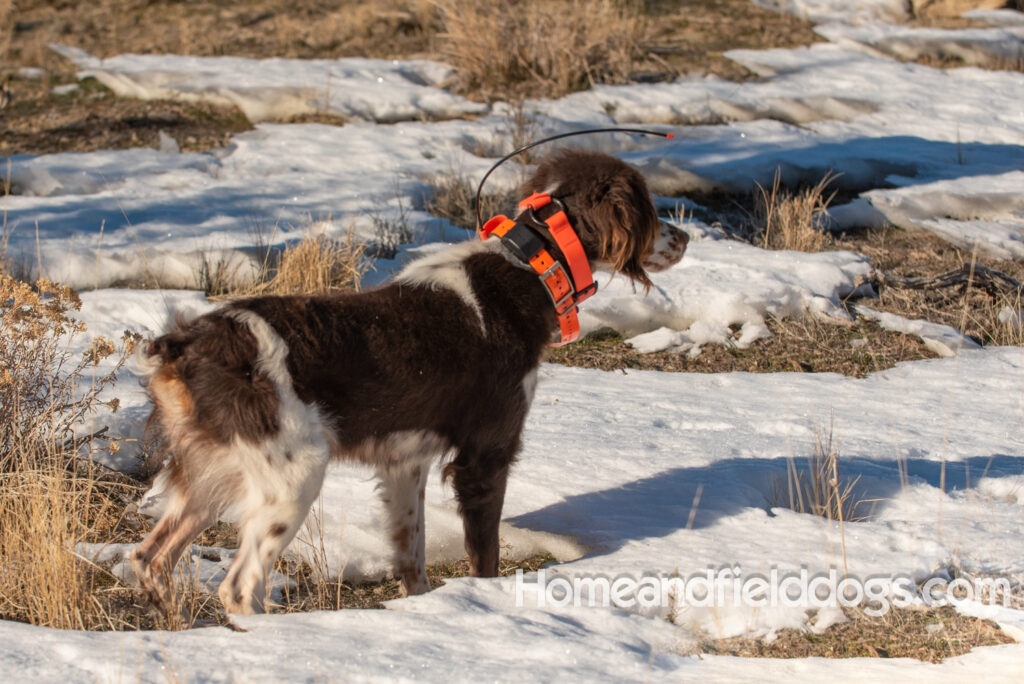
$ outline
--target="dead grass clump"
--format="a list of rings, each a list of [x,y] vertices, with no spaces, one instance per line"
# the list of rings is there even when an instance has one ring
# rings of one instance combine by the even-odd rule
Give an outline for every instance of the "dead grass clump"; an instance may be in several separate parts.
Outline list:
[[[702,645],[704,652],[720,655],[731,655],[743,657],[792,658],[824,657],[829,658],[851,658],[855,657],[892,658],[906,657],[933,663],[967,653],[976,647],[1014,643],[994,622],[961,615],[951,606],[929,610],[894,609],[879,617],[872,617],[858,609],[844,609],[848,621],[830,627],[821,634],[788,629],[777,631],[777,638],[770,642],[739,637],[705,641]]]
[[[10,20],[13,7],[13,0],[0,0],[0,57],[6,62],[8,58],[9,54],[14,22]]]
[[[587,88],[597,83],[616,83],[628,81],[646,27],[638,4],[625,0],[504,0],[500,2],[439,0],[438,4],[442,22],[440,53],[457,71],[458,89],[463,92],[477,92],[486,98],[507,97],[511,94],[555,97]]]
[[[72,314],[81,304],[73,290],[40,280],[34,288],[6,276],[0,278],[0,618],[59,628],[94,629],[107,627],[115,623],[95,593],[97,586],[115,580],[77,553],[78,544],[125,534],[122,515],[125,504],[140,492],[137,484],[78,456],[81,450],[93,451],[103,430],[92,431],[91,418],[100,404],[116,411],[116,399],[102,402],[99,394],[114,381],[116,373],[138,339],[127,332],[119,344],[98,336],[81,357],[69,351],[71,341],[86,331]],[[113,356],[109,371],[96,373],[97,365]]]
[[[359,290],[362,279],[369,267],[369,263],[365,257],[366,245],[355,239],[354,232],[350,231],[345,239],[337,240],[327,237],[323,232],[317,233],[310,231],[301,241],[285,248],[278,259],[269,279],[256,285],[252,290],[252,294],[324,294]]]
[[[806,459],[806,467],[802,468],[790,457],[787,466],[787,476],[782,480],[777,478],[773,481],[770,502],[771,507],[785,507],[799,513],[807,513],[843,523],[860,521],[866,519],[866,501],[856,499],[854,495],[859,476],[853,480],[841,476],[841,460],[838,450],[833,444],[831,428],[827,436],[816,430],[813,452]]]
[[[773,476],[769,502],[770,507],[785,507],[799,513],[807,513],[838,522],[844,572],[847,566],[845,539],[845,524],[867,519],[867,505],[872,502],[856,498],[855,488],[860,476],[852,479],[841,477],[841,461],[838,450],[833,445],[831,425],[827,437],[819,430],[815,431],[814,451],[806,458],[806,469],[801,469],[791,457],[787,461],[787,474],[784,482]]]
[[[356,239],[353,230],[345,238],[338,241],[311,227],[301,240],[275,252],[263,244],[258,245],[258,251],[264,255],[253,276],[245,277],[249,262],[243,263],[229,255],[216,258],[204,257],[200,262],[195,277],[200,289],[215,298],[226,298],[261,295],[327,294],[359,290],[362,278],[371,265],[366,256],[367,246]]]
[[[761,246],[769,249],[792,250],[808,252],[821,251],[826,243],[826,235],[819,225],[821,216],[825,213],[836,192],[826,196],[825,191],[835,176],[829,172],[816,184],[792,194],[782,189],[780,174],[777,170],[770,190],[758,184],[756,219],[758,224],[757,229]]]
[[[425,210],[434,215],[448,220],[454,225],[467,230],[477,230],[477,217],[475,209],[476,184],[461,172],[453,170],[430,179],[431,192],[425,200]],[[481,194],[481,215],[484,221],[500,213],[507,213],[515,207],[517,199],[515,191],[511,190]]]

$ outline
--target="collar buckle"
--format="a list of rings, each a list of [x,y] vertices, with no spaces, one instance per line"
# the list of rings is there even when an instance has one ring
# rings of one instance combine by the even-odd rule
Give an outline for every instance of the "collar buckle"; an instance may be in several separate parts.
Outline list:
[[[577,301],[576,294],[560,262],[556,261],[538,276],[546,284],[545,289],[551,300],[558,315],[562,315],[569,309],[575,306]],[[565,294],[557,294],[560,289]]]

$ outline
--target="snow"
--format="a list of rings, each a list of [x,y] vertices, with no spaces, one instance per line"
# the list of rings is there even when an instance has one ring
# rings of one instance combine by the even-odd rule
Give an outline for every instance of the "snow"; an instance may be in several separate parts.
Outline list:
[[[829,431],[843,459],[843,479],[856,480],[857,498],[873,501],[866,521],[845,524],[845,554],[852,577],[907,575],[917,581],[949,572],[1024,580],[1024,538],[1021,534],[1024,353],[1018,347],[963,352],[955,358],[904,364],[861,380],[828,374],[749,374],[703,375],[632,372],[627,375],[544,365],[522,453],[509,484],[504,518],[521,531],[519,539],[502,532],[511,556],[527,553],[531,535],[572,536],[583,557],[547,570],[563,577],[619,577],[653,573],[691,575],[738,564],[746,575],[844,567],[840,531],[835,523],[780,507],[775,485],[810,452],[817,432]],[[936,667],[911,661],[757,661],[757,667],[739,658],[692,658],[696,628],[707,634],[766,633],[785,625],[806,625],[810,614],[802,608],[757,609],[727,605],[713,609],[670,605],[675,625],[664,619],[664,611],[536,606],[527,590],[524,606],[516,607],[515,578],[500,580],[455,580],[430,595],[391,603],[388,611],[349,611],[237,619],[245,634],[219,628],[180,633],[79,634],[0,622],[0,638],[7,644],[0,667],[27,676],[112,678],[125,671],[147,681],[173,673],[183,679],[310,677],[329,672],[357,678],[437,676],[438,665],[477,678],[510,679],[532,670],[606,680],[672,675],[723,681],[776,670],[806,682],[822,676],[871,672],[881,682],[912,676],[947,681],[984,672],[994,681],[1012,681],[1024,652],[1024,644],[981,649]],[[330,470],[323,497],[325,538],[341,540],[342,563],[383,572],[388,559],[366,540],[385,536],[367,473],[340,467]],[[441,488],[434,474],[427,491],[432,561],[443,547],[460,547],[459,525],[435,523],[441,511],[454,523],[450,493]],[[1021,611],[985,609],[1002,623],[1020,625]],[[111,300],[118,292],[92,293]]]
[[[676,267],[652,276],[654,286],[647,297],[638,297],[625,279],[599,275],[597,279],[602,296],[591,300],[580,312],[581,329],[588,333],[608,327],[628,336],[640,335],[662,327],[675,331],[677,336],[653,345],[653,338],[631,341],[645,351],[658,351],[667,348],[698,353],[700,344],[712,342],[746,348],[756,340],[770,336],[765,319],[769,315],[780,318],[799,317],[805,314],[844,320],[849,318],[840,301],[855,292],[868,293],[860,284],[869,281],[873,270],[864,256],[850,252],[809,253],[765,250],[734,240],[692,240],[683,259]],[[702,228],[691,229],[697,222],[680,224],[684,229],[698,234]]]
[[[734,568],[745,577],[837,572],[882,582],[892,599],[901,581],[1004,578],[1016,593],[1018,609],[965,601],[957,610],[997,620],[1018,641],[1024,638],[1024,527],[1024,352],[1019,348],[973,349],[955,330],[877,312],[858,302],[855,312],[922,339],[949,358],[907,363],[860,380],[831,374],[721,374],[613,373],[544,365],[518,463],[509,483],[501,536],[510,558],[549,552],[561,562],[544,570],[546,579],[692,577]],[[208,154],[181,153],[173,137],[161,135],[160,148],[8,158],[13,193],[0,200],[10,230],[8,256],[86,290],[80,315],[91,333],[118,339],[124,329],[157,335],[174,313],[198,314],[214,306],[191,287],[201,264],[222,263],[242,276],[253,267],[256,244],[283,245],[311,229],[381,241],[386,225],[407,227],[412,240],[391,260],[377,259],[366,284],[381,283],[408,261],[472,236],[423,210],[429,177],[452,171],[476,180],[512,145],[511,106],[500,103],[486,109],[441,90],[450,68],[432,62],[259,60],[124,55],[105,60],[70,51],[80,69],[125,94],[235,101],[254,120],[324,109],[352,119],[346,126],[261,124]],[[1004,50],[993,36],[1019,36],[1020,12],[972,13],[993,27],[951,34],[875,24],[902,16],[904,2],[765,1],[758,4],[857,27],[819,26],[833,42],[805,48],[727,53],[763,77],[743,85],[697,76],[670,83],[608,87],[523,105],[542,135],[594,126],[640,124],[677,135],[675,141],[621,135],[575,138],[575,143],[618,155],[644,171],[661,210],[695,207],[678,195],[697,190],[747,191],[780,175],[784,185],[817,181],[829,170],[854,198],[830,213],[832,230],[893,222],[999,258],[1024,259],[1024,74],[967,68],[945,71],[890,58],[906,50]],[[0,677],[45,680],[114,679],[214,681],[344,678],[360,680],[578,678],[605,682],[672,678],[719,682],[780,678],[795,682],[865,678],[875,681],[1017,681],[1024,643],[983,648],[935,666],[907,659],[769,660],[699,655],[699,635],[769,637],[786,626],[820,630],[839,613],[800,606],[690,605],[676,595],[662,606],[540,607],[533,574],[517,592],[516,580],[456,579],[428,595],[393,602],[385,609],[237,618],[244,632],[213,628],[176,633],[79,633],[0,622]],[[646,298],[623,279],[599,275],[599,293],[581,308],[583,330],[616,329],[639,349],[696,354],[706,343],[743,347],[768,334],[766,316],[849,319],[842,300],[870,293],[871,265],[861,254],[766,251],[725,237],[721,230],[691,218],[678,223],[693,236],[684,261],[659,275]],[[342,463],[330,468],[313,523],[331,570],[354,580],[383,576],[391,564],[374,482],[368,471]],[[840,524],[788,508],[785,480],[830,435],[864,520]],[[434,471],[426,494],[429,562],[463,556],[461,523],[451,496]],[[150,409],[131,365],[107,395],[120,399],[120,411],[94,418],[114,434],[139,438]],[[192,558],[202,582],[219,582],[233,552],[194,548]],[[81,553],[108,559],[126,577],[126,546],[83,546]],[[525,171],[507,163],[489,181],[488,190],[513,186]],[[122,470],[138,466],[131,442],[101,460]],[[135,280],[163,286],[155,291],[110,287]],[[999,320],[1020,328],[1021,312],[1007,307]]]
[[[1024,13],[1009,9],[975,9],[965,12],[962,16],[966,18],[993,26],[1006,26],[1011,27],[1024,26]]]
[[[446,92],[438,87],[455,73],[447,65],[425,60],[391,60],[350,58],[342,60],[252,59],[232,57],[197,57],[166,55],[121,55],[105,59],[98,59],[77,48],[56,45],[52,48],[73,62],[80,70],[80,77],[94,77],[118,95],[143,99],[171,99],[204,100],[223,105],[235,105],[253,122],[269,119],[282,119],[305,113],[328,113],[355,119],[388,123],[426,118],[452,118],[486,111],[486,106]]]
[[[168,140],[158,149],[9,158],[14,194],[4,199],[10,236],[9,253],[53,276],[79,287],[101,287],[124,281],[158,282],[165,287],[195,287],[198,264],[232,261],[241,276],[252,269],[258,240],[277,245],[298,238],[312,222],[327,226],[328,233],[381,241],[385,225],[404,225],[416,243],[459,240],[466,234],[423,211],[428,178],[453,171],[477,179],[508,146],[509,108],[497,105],[491,114],[471,121],[406,122],[388,126],[353,124],[344,126],[260,124],[255,131],[235,136],[228,147],[203,154],[175,154]],[[669,197],[697,190],[747,191],[770,182],[778,171],[784,185],[818,181],[827,171],[839,174],[832,186],[857,192],[1001,175],[1019,197],[1024,154],[1024,74],[967,68],[946,71],[851,51],[828,44],[796,49],[729,52],[728,56],[764,75],[766,80],[739,85],[712,78],[661,84],[601,87],[554,101],[529,101],[524,107],[538,121],[538,135],[600,125],[640,123],[676,133],[674,141],[616,135],[575,140],[579,143],[615,153],[644,170],[653,191]],[[505,165],[493,176],[488,189],[506,188],[519,180],[517,167]],[[836,221],[840,228],[852,220],[883,220],[860,206]],[[203,83],[207,67],[195,57],[195,71],[178,78]],[[942,225],[943,235],[977,233],[976,226]],[[382,277],[392,270],[382,263]]]
[[[911,320],[888,312],[880,312],[866,306],[860,305],[853,307],[857,313],[868,319],[876,321],[886,330],[916,335],[921,338],[927,348],[942,357],[954,356],[964,349],[979,349],[979,344],[953,327],[918,319]]]
[[[909,230],[920,229],[928,230],[953,243],[970,250],[977,248],[984,255],[1004,259],[1024,259],[1024,171],[1014,171],[1005,174],[976,176],[918,184],[896,189],[869,191],[863,195],[890,223]]]
[[[874,20],[893,20],[908,17],[907,0],[858,0],[854,2],[847,0],[752,0],[755,5],[782,13],[790,14],[816,23],[832,21],[859,22]]]
[[[953,57],[962,59],[967,65],[984,65],[993,60],[1016,61],[1024,52],[1024,25],[993,28],[960,29],[914,28],[900,25],[876,24],[853,26],[846,24],[828,24],[815,27],[815,31],[837,45],[863,50],[873,54],[884,54],[907,60],[917,59],[923,56]]]

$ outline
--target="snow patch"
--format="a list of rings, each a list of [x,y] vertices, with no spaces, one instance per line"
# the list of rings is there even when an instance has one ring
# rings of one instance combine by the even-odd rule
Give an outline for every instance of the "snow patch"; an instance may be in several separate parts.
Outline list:
[[[447,65],[425,60],[393,60],[350,58],[336,60],[254,59],[235,57],[202,57],[167,55],[121,55],[104,59],[95,58],[79,48],[53,45],[54,50],[74,63],[80,69],[79,78],[93,77],[121,96],[142,99],[170,99],[203,100],[222,105],[236,105],[251,122],[287,118],[306,113],[329,113],[358,120],[391,123],[425,118],[444,119],[486,112],[486,106],[446,92],[439,87],[454,73]]]
[[[887,312],[881,312],[858,304],[854,309],[862,316],[868,319],[877,321],[881,327],[887,330],[919,336],[927,348],[942,357],[954,356],[965,349],[979,349],[980,345],[969,337],[952,327],[919,319],[909,319]]]

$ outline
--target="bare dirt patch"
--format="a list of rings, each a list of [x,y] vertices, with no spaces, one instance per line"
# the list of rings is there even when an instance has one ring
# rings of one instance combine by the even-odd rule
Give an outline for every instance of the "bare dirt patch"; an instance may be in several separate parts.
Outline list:
[[[566,365],[601,369],[606,371],[649,370],[668,372],[751,372],[762,373],[785,372],[833,372],[855,377],[863,377],[870,373],[890,368],[899,362],[936,357],[917,338],[884,330],[874,322],[860,319],[848,326],[811,319],[801,320],[770,319],[766,322],[773,333],[773,338],[757,341],[747,349],[706,344],[697,357],[668,352],[639,353],[616,334],[599,334],[572,345],[551,350],[549,361]]]
[[[959,615],[951,606],[929,610],[890,610],[886,615],[874,618],[859,610],[846,610],[847,622],[830,627],[821,634],[805,631],[781,630],[775,640],[767,643],[759,639],[736,638],[706,641],[703,645],[705,652],[720,655],[774,658],[805,658],[810,657],[849,658],[853,657],[892,658],[908,657],[927,662],[938,663],[947,658],[965,654],[975,647],[1014,643],[994,622]]]
[[[12,102],[0,115],[0,155],[42,153],[156,146],[160,129],[175,138],[183,151],[199,151],[223,145],[232,134],[251,127],[236,109],[169,101],[119,100],[93,80],[69,95],[55,95],[51,88],[75,82],[75,67],[47,47],[51,42],[78,47],[99,58],[128,53],[323,59],[349,57],[444,59],[460,47],[437,4],[423,0],[258,0],[248,3],[129,0],[102,0],[92,3],[25,0],[12,9],[0,42],[0,81],[9,76]],[[474,82],[467,69],[450,86],[472,98],[509,100],[585,87],[590,83],[662,80],[700,71],[743,81],[753,75],[721,55],[728,49],[804,45],[818,40],[807,22],[757,8],[747,0],[701,0],[629,2],[603,2],[628,9],[637,26],[628,53],[607,69],[592,58],[585,62],[582,76],[568,77],[560,71],[545,75],[529,64],[522,78],[500,85]],[[599,0],[552,0],[550,11],[555,14],[574,8],[582,25],[596,20],[585,9]],[[514,14],[523,10],[525,0],[506,0],[490,14]],[[18,73],[23,66],[45,69],[44,78],[26,78]],[[315,120],[335,124],[345,123],[334,116]],[[502,37],[494,35],[493,44],[502,45]]]
[[[66,95],[52,94],[53,78],[39,79],[11,79],[12,102],[1,114],[0,155],[75,152],[142,147],[160,147],[160,131],[175,140],[182,152],[202,151],[227,145],[232,135],[253,128],[240,111],[232,107],[218,107],[207,103],[174,101],[146,101],[119,98],[90,78]]]
[[[864,302],[872,308],[915,319],[922,319],[951,326],[972,337],[981,344],[1018,345],[1024,343],[1021,333],[998,319],[999,314],[1004,308],[1021,309],[1020,294],[990,294],[980,287],[967,285],[937,289],[914,290],[879,287],[879,299]],[[876,269],[901,276],[923,276],[932,277],[961,268],[965,264],[979,264],[998,271],[1024,283],[1024,263],[985,258],[957,247],[928,232],[913,232],[891,227],[839,236],[833,243],[836,249],[847,249],[867,255]]]
[[[822,38],[813,32],[812,24],[792,16],[777,13],[757,7],[748,0],[650,0],[645,4],[650,18],[648,38],[645,46],[652,60],[661,62],[667,71],[674,76],[698,72],[708,73],[731,80],[744,81],[755,76],[748,70],[723,56],[726,51],[736,49],[784,48],[823,42]]]
[[[383,609],[383,603],[401,597],[399,582],[390,578],[382,581],[358,584],[352,584],[335,580],[319,580],[308,564],[283,563],[280,568],[295,584],[286,591],[278,611],[287,613],[356,608]],[[467,557],[458,561],[431,565],[426,568],[432,590],[442,586],[445,579],[469,576],[469,561]],[[500,576],[514,575],[516,571],[535,572],[548,563],[555,562],[555,558],[549,554],[542,554],[518,561],[502,559],[499,564]]]

